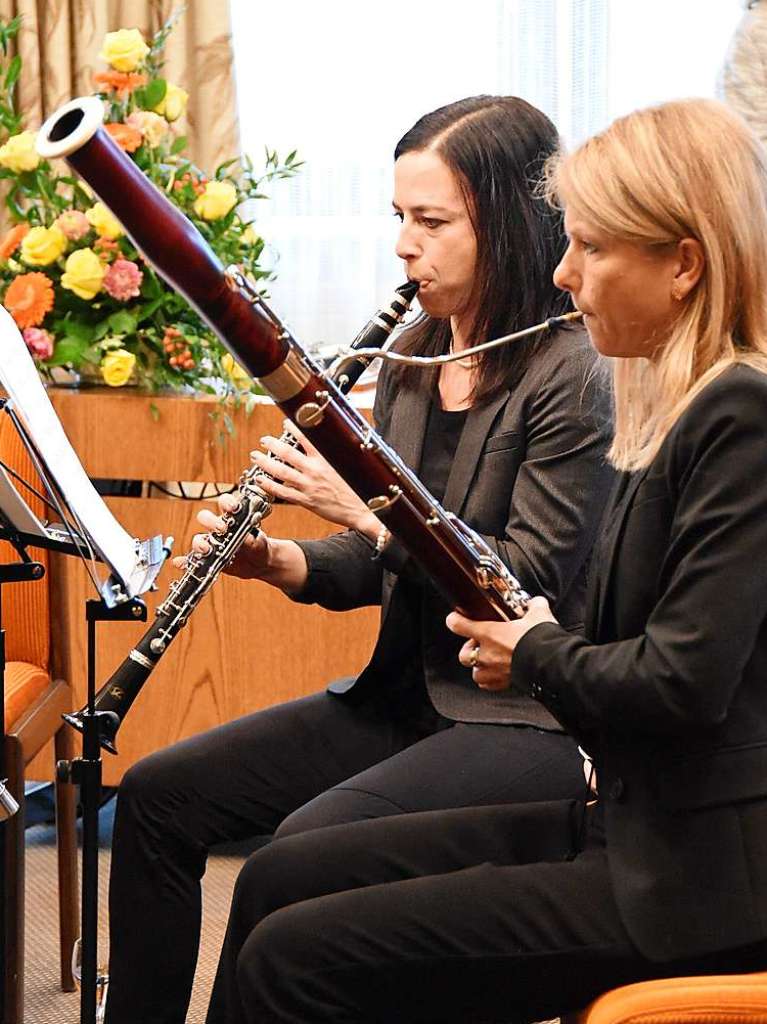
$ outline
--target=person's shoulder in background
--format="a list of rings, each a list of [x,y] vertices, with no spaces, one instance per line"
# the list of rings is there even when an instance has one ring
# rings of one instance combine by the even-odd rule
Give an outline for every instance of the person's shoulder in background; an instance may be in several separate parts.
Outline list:
[[[744,0],[744,12],[729,45],[717,85],[717,96],[745,119],[763,142],[767,143],[767,0]]]

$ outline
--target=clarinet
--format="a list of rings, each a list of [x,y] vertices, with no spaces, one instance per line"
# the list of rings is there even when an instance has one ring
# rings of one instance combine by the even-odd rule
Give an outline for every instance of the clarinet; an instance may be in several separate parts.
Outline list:
[[[95,696],[94,710],[98,713],[99,743],[104,750],[116,755],[115,737],[126,715],[152,672],[194,610],[235,556],[251,532],[259,530],[263,521],[271,512],[275,500],[260,487],[260,481],[271,477],[264,471],[252,465],[242,473],[237,486],[239,501],[236,507],[222,517],[227,527],[222,534],[209,534],[207,538],[210,548],[209,554],[189,553],[183,575],[171,583],[167,597],[156,609],[154,622]],[[358,334],[351,346],[351,350],[383,347],[408,311],[418,288],[418,283],[408,281],[396,289],[388,305],[380,309]],[[368,355],[345,361],[331,377],[344,394],[349,391],[372,360]],[[64,720],[81,731],[87,706],[76,712],[64,714]],[[279,439],[296,448],[299,444],[297,438],[288,428]]]
[[[504,621],[523,615],[530,597],[487,543],[436,500],[415,475],[351,405],[331,378],[310,358],[260,296],[248,296],[235,276],[226,272],[195,226],[151,183],[102,128],[103,105],[96,97],[86,97],[67,104],[47,120],[38,133],[37,149],[45,159],[65,158],[117,217],[133,241],[159,274],[194,307],[240,364],[258,381],[283,412],[310,436],[316,448],[407,550],[454,608],[473,619]],[[574,318],[565,313],[526,331],[545,330]]]

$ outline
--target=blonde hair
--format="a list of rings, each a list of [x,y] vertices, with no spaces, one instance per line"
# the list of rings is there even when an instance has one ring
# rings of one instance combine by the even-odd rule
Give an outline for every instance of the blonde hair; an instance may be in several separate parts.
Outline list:
[[[717,101],[692,99],[672,102],[632,113],[589,140],[571,154],[554,157],[547,168],[546,189],[550,202],[569,206],[610,236],[652,248],[692,237],[701,244],[706,262],[701,279],[683,302],[666,344],[653,362],[638,357],[614,359],[615,433],[609,456],[616,468],[634,470],[648,465],[676,420],[702,388],[732,363],[745,362],[767,373],[767,158],[763,146],[743,121]]]

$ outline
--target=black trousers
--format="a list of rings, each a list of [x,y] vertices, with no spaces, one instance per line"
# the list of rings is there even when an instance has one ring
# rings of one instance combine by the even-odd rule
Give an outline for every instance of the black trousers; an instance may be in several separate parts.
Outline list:
[[[583,792],[581,759],[571,738],[530,728],[452,723],[438,716],[424,700],[409,709],[393,710],[375,703],[359,706],[323,693],[256,713],[151,755],[128,771],[119,790],[113,843],[110,885],[110,985],[106,1016],[107,1024],[182,1024],[186,1016],[198,951],[201,907],[200,885],[209,848],[218,842],[274,833],[281,836],[362,819],[444,808],[577,796]]]
[[[618,985],[653,977],[760,969],[765,961],[765,944],[700,959],[661,964],[648,962],[634,949],[617,913],[608,873],[606,850],[598,827],[590,829],[583,844],[579,840],[580,806],[572,800],[554,803],[464,809],[413,814],[336,826],[284,838],[257,852],[246,862],[236,885],[228,929],[207,1019],[208,1024],[267,1024],[453,1022],[531,1022],[579,1008],[601,992]]]

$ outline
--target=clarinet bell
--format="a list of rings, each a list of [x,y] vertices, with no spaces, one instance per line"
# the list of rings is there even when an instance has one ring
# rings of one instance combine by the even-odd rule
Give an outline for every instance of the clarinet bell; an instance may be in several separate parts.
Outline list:
[[[95,716],[98,720],[99,743],[102,748],[113,755],[118,754],[114,739],[122,721],[115,711],[96,711]],[[87,707],[79,711],[70,713],[65,713],[61,716],[67,723],[80,732],[84,732],[84,721],[87,714]]]

